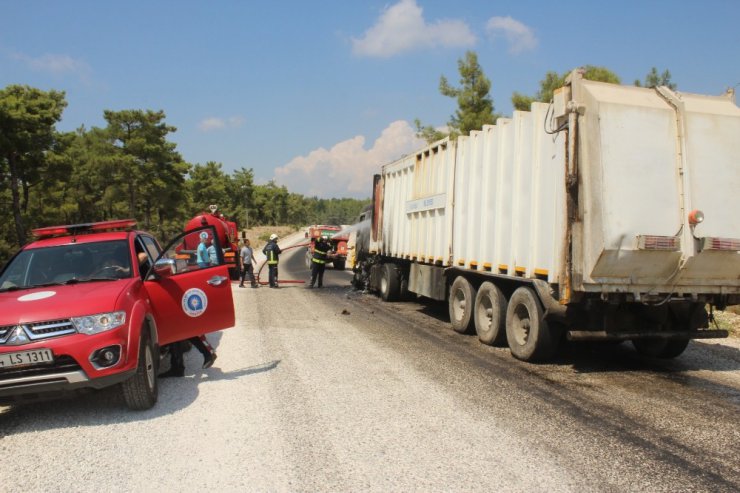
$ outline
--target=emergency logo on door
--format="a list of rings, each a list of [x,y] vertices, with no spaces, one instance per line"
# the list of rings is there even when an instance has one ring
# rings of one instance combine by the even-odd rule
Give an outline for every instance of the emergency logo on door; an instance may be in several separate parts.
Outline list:
[[[203,314],[207,307],[208,300],[206,294],[201,290],[197,288],[191,288],[184,293],[182,300],[182,307],[184,312],[191,317],[197,317]]]

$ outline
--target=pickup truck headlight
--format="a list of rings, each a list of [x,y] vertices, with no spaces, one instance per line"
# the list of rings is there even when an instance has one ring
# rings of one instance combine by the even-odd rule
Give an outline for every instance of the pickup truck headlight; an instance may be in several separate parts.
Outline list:
[[[72,317],[71,319],[77,331],[82,334],[91,335],[114,329],[124,324],[126,319],[126,315],[125,311],[118,311],[116,312],[104,313],[80,317]]]

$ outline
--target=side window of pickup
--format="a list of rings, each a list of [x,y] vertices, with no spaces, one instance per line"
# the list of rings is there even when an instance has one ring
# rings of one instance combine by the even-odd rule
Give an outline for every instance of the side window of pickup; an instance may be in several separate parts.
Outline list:
[[[135,242],[135,251],[139,265],[139,271],[143,280],[146,274],[150,269],[154,260],[159,256],[161,249],[155,239],[148,236],[140,235]]]

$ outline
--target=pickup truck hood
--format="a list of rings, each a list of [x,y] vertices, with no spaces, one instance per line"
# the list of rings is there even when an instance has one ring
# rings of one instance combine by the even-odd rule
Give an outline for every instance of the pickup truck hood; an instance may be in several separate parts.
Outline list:
[[[44,287],[5,292],[0,292],[0,326],[68,318],[74,316],[88,315],[116,310],[120,295],[127,290],[134,280],[130,279],[112,281],[90,282],[69,285]]]

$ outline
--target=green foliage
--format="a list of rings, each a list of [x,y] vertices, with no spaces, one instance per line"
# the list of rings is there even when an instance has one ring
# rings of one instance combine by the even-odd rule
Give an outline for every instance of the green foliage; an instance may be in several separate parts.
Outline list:
[[[666,70],[659,74],[656,67],[652,67],[651,71],[646,76],[643,83],[638,80],[634,80],[634,85],[640,87],[654,88],[660,86],[666,86],[672,90],[676,90],[677,85],[671,81],[671,74],[669,70]]]
[[[67,104],[64,92],[52,91],[47,92],[21,85],[11,85],[0,91],[0,192],[9,191],[0,195],[5,210],[9,210],[12,214],[17,244],[23,244],[26,240],[28,203],[32,188],[39,184],[53,165],[47,158],[47,153],[55,146],[55,133],[54,128]]]
[[[549,103],[552,99],[555,90],[563,86],[570,71],[565,72],[561,75],[553,71],[548,71],[540,82],[540,87],[537,93],[532,96],[527,96],[514,91],[511,99],[514,110],[529,111],[531,107],[531,103],[535,101]],[[622,83],[620,79],[615,73],[604,67],[587,65],[581,68],[584,78],[589,80],[613,83],[617,84]]]
[[[490,96],[491,82],[485,75],[478,61],[476,52],[467,51],[464,58],[458,60],[458,68],[460,75],[460,87],[452,87],[444,75],[440,77],[439,90],[442,95],[457,99],[458,108],[448,123],[449,133],[444,133],[429,125],[423,126],[419,119],[415,120],[417,136],[431,143],[449,135],[453,139],[460,135],[467,135],[473,130],[480,130],[485,124],[494,124],[498,116],[494,112],[494,104]]]
[[[416,128],[416,133],[417,137],[424,139],[428,143],[432,143],[445,138],[449,135],[437,129],[430,125],[422,126],[421,122],[417,117],[414,121]]]
[[[169,137],[177,129],[167,124],[164,112],[145,110],[105,111],[106,128],[80,128],[73,132],[61,133],[54,129],[65,106],[64,93],[53,91],[46,92],[24,86],[9,86],[0,91],[0,202],[4,210],[12,212],[13,219],[0,224],[0,265],[24,243],[30,229],[55,224],[72,224],[130,217],[137,220],[140,228],[153,232],[163,241],[180,232],[189,219],[214,204],[241,229],[246,228],[245,219],[248,210],[250,227],[287,225],[300,226],[317,223],[346,224],[354,222],[367,200],[306,198],[272,182],[255,186],[253,169],[242,168],[229,175],[223,171],[221,163],[213,162],[192,165],[184,162]]]
[[[493,102],[489,94],[491,87],[491,82],[484,74],[478,62],[477,55],[474,51],[467,51],[464,59],[458,60],[458,68],[460,75],[460,87],[452,87],[444,76],[440,76],[439,90],[443,95],[457,99],[458,107],[448,124],[451,129],[451,135],[467,135],[473,130],[480,130],[483,125],[495,123],[494,108]]]

